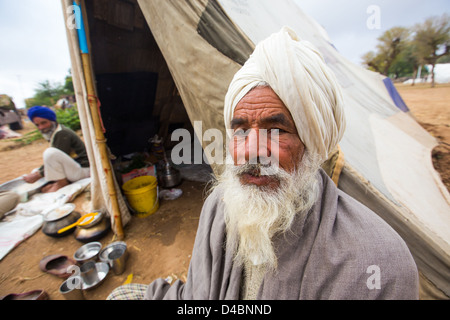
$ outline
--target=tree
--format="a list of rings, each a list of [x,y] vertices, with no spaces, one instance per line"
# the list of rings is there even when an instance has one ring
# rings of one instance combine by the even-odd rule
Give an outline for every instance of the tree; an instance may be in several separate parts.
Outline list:
[[[405,47],[406,44],[410,35],[410,31],[406,28],[402,27],[393,27],[382,34],[378,39],[379,43],[377,47],[379,54],[384,61],[382,74],[387,76],[389,72],[391,66],[395,60]]]
[[[417,47],[413,41],[408,41],[403,49],[393,62],[389,70],[389,74],[394,76],[395,78],[402,77],[412,77],[413,81],[411,86],[415,86],[415,80],[417,76],[419,69],[423,63],[416,55]],[[429,74],[426,69],[422,71],[421,75]]]
[[[403,27],[393,27],[382,34],[377,40],[379,42],[376,47],[376,52],[371,51],[362,56],[363,62],[370,70],[375,71],[387,76],[389,75],[391,67],[405,48],[407,48],[410,41],[410,30]]]
[[[373,51],[369,51],[371,52],[368,52],[362,56],[363,63],[369,70],[374,71],[380,73],[382,73],[384,60],[381,56]]]
[[[74,90],[71,73],[69,69],[69,74],[65,78],[64,85],[60,83],[51,83],[47,80],[40,82],[35,90],[35,94],[32,98],[26,99],[26,107],[29,108],[35,105],[39,105],[54,106],[61,97],[67,96],[74,95]]]
[[[441,64],[450,63],[450,55],[445,55],[447,56],[444,56],[438,59],[437,62],[439,64]]]
[[[415,31],[414,42],[416,46],[416,55],[419,60],[431,65],[432,85],[433,88],[435,85],[435,78],[434,69],[438,59],[450,55],[450,19],[447,13],[439,17],[431,17],[426,19],[424,23],[415,26]]]
[[[52,84],[47,80],[39,83],[35,91],[35,95],[31,98],[26,100],[26,104],[27,108],[31,107],[34,105],[40,105],[53,106],[58,100],[62,92],[62,85],[57,83]]]
[[[67,95],[74,95],[74,90],[73,81],[71,73],[71,71],[69,68],[69,76],[68,74],[65,78],[65,83],[63,87],[64,93]]]

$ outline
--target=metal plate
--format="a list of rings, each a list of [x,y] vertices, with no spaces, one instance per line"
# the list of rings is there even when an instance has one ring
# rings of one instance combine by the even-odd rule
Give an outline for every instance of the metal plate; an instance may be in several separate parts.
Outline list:
[[[71,203],[67,203],[47,213],[44,217],[44,221],[48,222],[53,221],[55,221],[63,218],[70,214],[75,208],[75,204]]]
[[[41,190],[42,187],[48,183],[45,179],[46,178],[42,178],[35,182],[31,184],[28,183],[24,181],[22,177],[20,177],[13,180],[7,182],[0,185],[0,191],[10,191],[15,192],[20,195],[27,194],[27,198],[28,198],[37,193]]]
[[[83,262],[91,259],[97,256],[100,251],[103,245],[99,242],[91,242],[84,245],[77,250],[74,255],[75,260],[79,262]]]

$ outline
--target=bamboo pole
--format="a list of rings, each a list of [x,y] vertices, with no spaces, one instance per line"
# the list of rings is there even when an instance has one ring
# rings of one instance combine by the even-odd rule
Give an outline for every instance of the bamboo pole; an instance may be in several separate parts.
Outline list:
[[[103,171],[106,176],[108,191],[112,208],[112,213],[115,224],[115,233],[118,240],[122,240],[124,237],[121,215],[118,201],[112,168],[109,156],[109,152],[106,144],[106,140],[104,135],[99,113],[99,106],[95,91],[90,56],[87,44],[86,36],[82,14],[81,6],[74,0],[74,6],[78,6],[80,8],[79,15],[80,20],[79,25],[78,34],[80,45],[80,50],[88,98],[90,113],[94,127],[96,141],[99,149]]]

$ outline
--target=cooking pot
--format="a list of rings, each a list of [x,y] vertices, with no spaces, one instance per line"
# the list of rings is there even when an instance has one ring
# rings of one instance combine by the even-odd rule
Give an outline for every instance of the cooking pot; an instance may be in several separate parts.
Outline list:
[[[97,241],[107,235],[111,228],[110,217],[100,211],[100,213],[95,220],[90,223],[86,225],[81,226],[77,226],[75,229],[74,235],[76,239],[81,242],[86,243],[93,241]]]
[[[181,178],[180,171],[172,167],[169,162],[165,162],[165,163],[159,175],[159,179],[163,188],[171,188],[176,186],[181,182]]]
[[[68,230],[58,234],[58,230],[59,230],[76,222],[81,216],[80,212],[75,211],[75,205],[71,203],[67,203],[51,211],[44,215],[44,221],[42,229],[43,233],[49,236],[54,237],[63,237],[74,232],[74,227]]]

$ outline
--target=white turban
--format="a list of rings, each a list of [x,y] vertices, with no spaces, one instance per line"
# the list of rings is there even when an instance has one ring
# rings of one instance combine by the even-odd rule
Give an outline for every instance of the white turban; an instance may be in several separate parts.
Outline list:
[[[257,45],[253,53],[245,64],[235,75],[226,94],[224,108],[224,117],[226,129],[230,129],[230,125],[237,103],[253,88],[261,82],[267,82],[290,112],[294,121],[300,138],[308,150],[320,156],[325,161],[341,139],[345,129],[345,122],[342,91],[334,74],[325,63],[320,53],[309,42],[300,40],[292,29],[284,26],[280,32],[273,34],[268,38]]]

